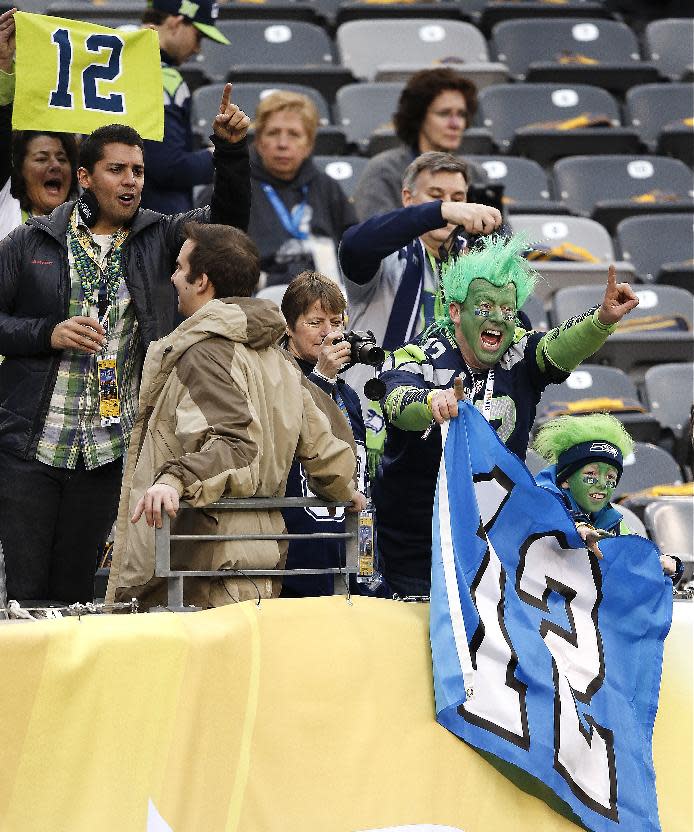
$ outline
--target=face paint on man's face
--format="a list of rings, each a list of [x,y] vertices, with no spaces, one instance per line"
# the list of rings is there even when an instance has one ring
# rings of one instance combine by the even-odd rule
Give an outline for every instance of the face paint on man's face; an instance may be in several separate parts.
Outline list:
[[[499,361],[510,345],[515,331],[516,293],[515,285],[511,283],[504,287],[497,287],[482,278],[477,278],[471,282],[465,302],[460,305],[460,323],[456,325],[456,339],[466,360],[472,366],[482,369],[493,366]]]
[[[592,462],[572,474],[567,480],[572,495],[577,504],[591,515],[598,512],[609,502],[617,484],[618,474],[616,467],[604,462]]]

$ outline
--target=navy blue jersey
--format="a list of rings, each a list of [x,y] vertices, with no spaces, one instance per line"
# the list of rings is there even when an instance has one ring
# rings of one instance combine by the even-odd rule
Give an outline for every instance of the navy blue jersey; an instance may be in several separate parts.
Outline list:
[[[434,494],[441,455],[441,432],[436,425],[424,440],[421,430],[402,430],[388,419],[389,408],[384,404],[386,424],[386,442],[373,491],[377,519],[378,547],[386,575],[390,570],[407,576],[429,578],[431,564],[431,529]],[[495,367],[490,422],[503,442],[524,460],[539,398],[548,384],[562,381],[569,376],[546,361],[544,371],[537,362],[538,345],[545,334],[517,329],[514,342]],[[418,340],[399,349],[386,359],[380,378],[386,385],[384,403],[391,397],[397,398],[400,412],[413,402],[424,402],[430,390],[451,388],[457,375],[463,378],[466,395],[481,410],[488,371],[473,372],[467,366],[453,337],[438,330],[433,335],[425,333]]]
[[[357,454],[359,488],[363,493],[366,456],[365,447],[365,429],[358,396],[355,391],[339,378],[334,388],[311,373],[312,365],[297,359],[298,364],[307,377],[332,397],[343,410],[352,428]],[[344,567],[346,547],[343,540],[292,540],[289,546],[286,569]],[[329,516],[327,508],[321,507],[283,509],[283,515],[289,533],[313,533],[318,532],[345,533],[344,508],[337,508],[334,516]],[[283,582],[282,597],[303,597],[333,594],[334,582],[332,574],[301,577],[286,576]],[[315,496],[310,489],[305,473],[300,463],[295,460],[290,470],[286,490],[286,496],[310,497]]]

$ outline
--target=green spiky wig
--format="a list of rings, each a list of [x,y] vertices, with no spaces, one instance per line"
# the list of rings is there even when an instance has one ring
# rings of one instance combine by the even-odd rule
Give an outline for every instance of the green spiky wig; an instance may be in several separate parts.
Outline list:
[[[481,278],[500,288],[512,283],[516,286],[516,302],[519,310],[532,292],[538,277],[537,273],[531,265],[521,254],[530,246],[527,235],[520,233],[507,238],[496,235],[491,235],[484,238],[472,249],[444,265],[441,274],[442,296],[438,305],[441,313],[436,322],[439,326],[452,332],[454,328],[448,310],[448,304],[452,301],[463,303],[467,297],[470,284],[473,280]]]
[[[562,415],[546,423],[538,432],[532,447],[541,456],[551,463],[556,463],[560,455],[569,449],[579,444],[596,441],[606,441],[618,447],[625,458],[633,452],[633,440],[618,419],[606,412],[580,416]]]

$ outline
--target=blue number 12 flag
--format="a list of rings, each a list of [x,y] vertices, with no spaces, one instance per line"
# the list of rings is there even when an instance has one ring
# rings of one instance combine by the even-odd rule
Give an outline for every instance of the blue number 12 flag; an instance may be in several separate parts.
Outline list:
[[[565,801],[588,829],[603,832],[654,832],[660,830],[651,743],[660,685],[663,643],[672,619],[672,584],[662,573],[656,548],[646,539],[632,535],[601,541],[602,560],[587,551],[559,497],[537,486],[523,463],[502,444],[480,413],[468,403],[461,403],[458,417],[444,427],[444,445],[433,515],[431,633],[437,718],[442,725],[472,745],[530,773]]]

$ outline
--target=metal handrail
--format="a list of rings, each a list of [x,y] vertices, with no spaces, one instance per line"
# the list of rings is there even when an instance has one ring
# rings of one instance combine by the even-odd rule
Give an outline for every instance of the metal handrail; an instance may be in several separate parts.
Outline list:
[[[335,594],[349,594],[349,574],[356,574],[358,561],[357,514],[345,514],[345,533],[318,532],[310,534],[287,534],[247,533],[228,535],[215,535],[171,534],[171,524],[169,516],[162,512],[162,528],[155,528],[155,577],[167,579],[167,609],[175,611],[191,611],[191,606],[183,606],[183,578],[188,577],[209,577],[228,578],[238,573],[245,577],[279,577],[287,575],[302,576],[321,574],[333,574]],[[307,539],[346,540],[345,567],[302,569],[244,569],[241,573],[237,570],[184,570],[171,568],[171,542],[179,540],[196,541],[287,540],[302,540]],[[205,506],[203,510],[226,511],[264,510],[305,507],[347,508],[351,503],[326,501],[316,497],[253,497],[224,499]],[[186,510],[199,510],[184,501],[180,507]]]

